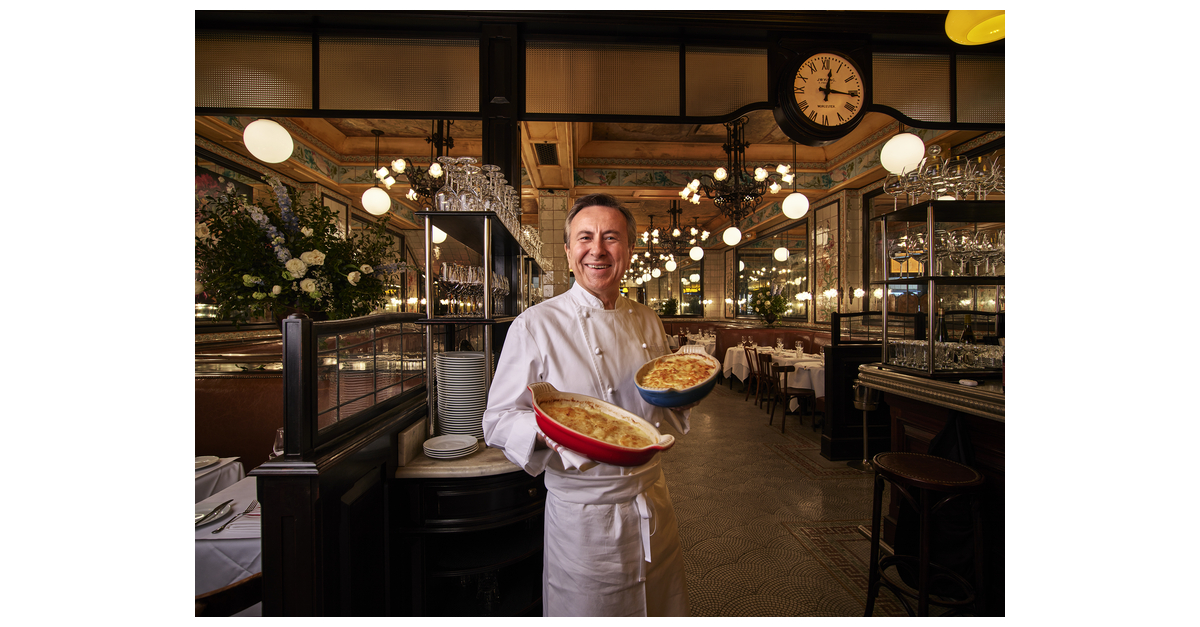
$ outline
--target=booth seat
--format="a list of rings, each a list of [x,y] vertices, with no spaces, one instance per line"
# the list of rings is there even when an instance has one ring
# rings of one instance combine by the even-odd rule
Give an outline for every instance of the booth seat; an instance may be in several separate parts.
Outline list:
[[[242,375],[205,376],[197,374],[195,378],[195,456],[210,455],[221,457],[239,457],[247,473],[268,460],[277,428],[284,426],[284,401],[282,373],[268,374],[248,374]]]

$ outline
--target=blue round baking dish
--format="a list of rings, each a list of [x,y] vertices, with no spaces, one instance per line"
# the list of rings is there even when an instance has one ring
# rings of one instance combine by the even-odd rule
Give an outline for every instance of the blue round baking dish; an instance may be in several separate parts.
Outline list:
[[[696,345],[689,345],[681,348],[678,352],[656,358],[645,363],[635,374],[635,384],[643,400],[654,406],[671,408],[694,404],[706,397],[715,387],[717,376],[721,370],[721,363],[706,352],[703,347]],[[693,354],[701,357],[711,363],[712,371],[706,379],[695,385],[684,389],[669,388],[665,389],[649,389],[642,387],[641,383],[646,375],[660,360],[682,354]]]

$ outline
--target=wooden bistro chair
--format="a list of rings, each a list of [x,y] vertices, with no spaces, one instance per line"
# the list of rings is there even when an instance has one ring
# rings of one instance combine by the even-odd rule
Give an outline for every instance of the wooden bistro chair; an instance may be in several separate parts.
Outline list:
[[[749,346],[743,346],[747,361],[749,373],[744,382],[744,388],[746,393],[744,397],[744,401],[749,399],[748,398],[752,384],[756,391],[756,405],[758,404],[757,391],[760,378],[757,349]]]
[[[758,370],[760,374],[758,388],[757,386],[758,403],[760,407],[767,408],[763,403],[771,403],[771,408],[773,411],[773,402],[778,394],[778,389],[777,380],[771,374],[775,366],[773,363],[773,357],[769,354],[761,354],[758,356],[759,362],[759,366]]]
[[[802,425],[805,406],[812,404],[813,427],[815,431],[816,422],[815,393],[813,389],[792,387],[787,385],[787,374],[794,372],[796,367],[792,365],[782,366],[772,365],[773,381],[775,385],[776,395],[778,402],[772,405],[769,425],[773,423],[774,410],[776,405],[782,404],[784,409],[781,419],[781,433],[785,431],[786,418],[791,398],[797,398],[799,402],[798,411]]]

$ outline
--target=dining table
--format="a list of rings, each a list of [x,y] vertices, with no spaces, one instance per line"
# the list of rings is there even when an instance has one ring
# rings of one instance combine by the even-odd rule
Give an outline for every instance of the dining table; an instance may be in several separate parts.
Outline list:
[[[822,355],[805,353],[796,350],[786,349],[781,350],[767,346],[756,346],[758,354],[768,354],[772,356],[772,363],[782,366],[795,365],[795,371],[788,374],[787,381],[788,387],[813,389],[815,397],[824,397],[825,377],[824,359]],[[723,362],[723,374],[727,377],[734,376],[745,382],[750,372],[744,346],[734,346],[727,349]],[[798,399],[792,399],[789,405],[789,411],[795,411],[798,407]]]
[[[261,509],[257,502],[257,477],[248,476],[196,504],[196,512],[208,511],[229,499],[228,513],[195,528],[195,594],[199,595],[231,584],[262,571],[260,517]],[[261,602],[235,615],[240,616],[261,616]],[[221,532],[213,532],[229,523]],[[246,512],[253,502],[255,507]]]
[[[716,336],[693,334],[688,334],[686,336],[689,345],[694,344],[699,345],[705,349],[709,354],[715,356],[716,352]]]
[[[195,502],[197,503],[236,483],[245,477],[245,471],[239,457],[228,457],[220,458],[213,456],[196,457],[195,484]]]

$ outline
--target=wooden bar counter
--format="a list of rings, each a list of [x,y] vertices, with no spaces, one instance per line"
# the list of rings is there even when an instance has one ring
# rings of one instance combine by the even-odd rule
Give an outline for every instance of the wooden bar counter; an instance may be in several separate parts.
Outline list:
[[[1004,616],[1005,416],[1005,399],[1001,381],[982,379],[973,387],[960,384],[957,380],[938,380],[901,373],[876,363],[859,366],[859,381],[869,388],[879,391],[890,412],[892,452],[930,453],[930,443],[940,434],[947,433],[939,443],[963,449],[967,459],[956,459],[957,455],[941,455],[966,463],[985,476],[982,508],[984,517],[987,552],[985,560],[990,615]],[[894,489],[883,522],[883,540],[893,547],[901,498]]]

